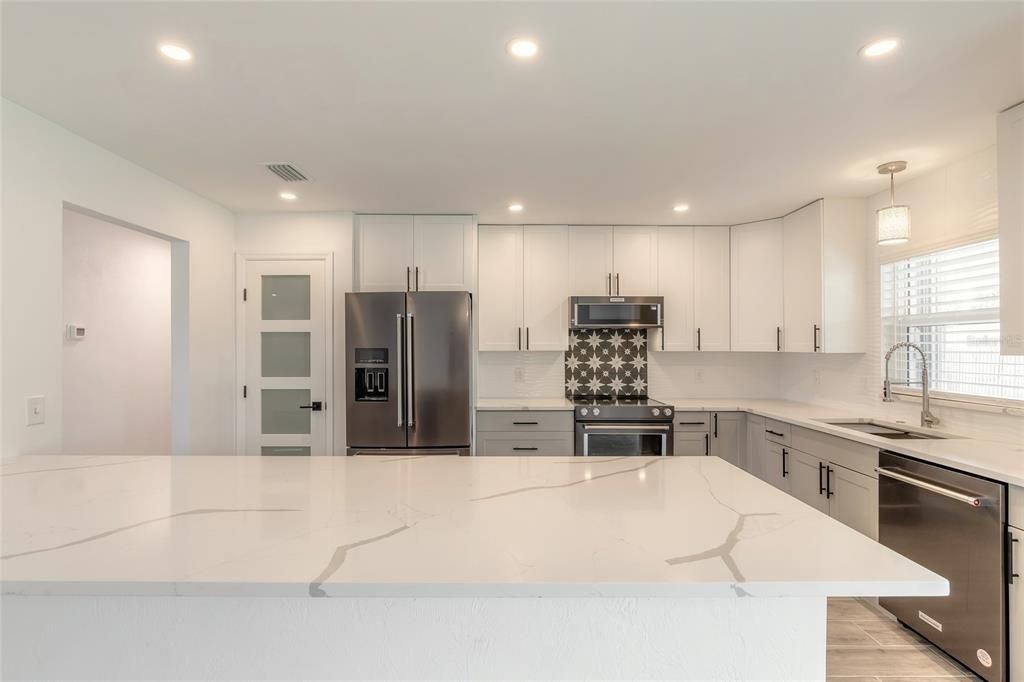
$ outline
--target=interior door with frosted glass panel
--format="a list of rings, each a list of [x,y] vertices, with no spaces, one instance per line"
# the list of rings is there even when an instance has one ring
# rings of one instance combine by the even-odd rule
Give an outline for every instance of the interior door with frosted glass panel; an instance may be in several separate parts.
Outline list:
[[[325,262],[321,260],[247,260],[245,266],[246,300],[244,304],[245,382],[245,453],[251,455],[328,455],[332,408],[328,403],[329,370],[327,336],[330,305],[325,288]]]

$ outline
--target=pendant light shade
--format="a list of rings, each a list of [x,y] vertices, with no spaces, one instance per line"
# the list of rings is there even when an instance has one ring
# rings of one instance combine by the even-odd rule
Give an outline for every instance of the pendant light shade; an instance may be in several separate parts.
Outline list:
[[[882,245],[898,244],[908,241],[910,237],[910,208],[906,205],[895,205],[894,200],[894,174],[906,169],[907,165],[905,161],[895,161],[878,166],[877,171],[881,174],[890,176],[890,206],[882,208],[877,210],[877,244]]]

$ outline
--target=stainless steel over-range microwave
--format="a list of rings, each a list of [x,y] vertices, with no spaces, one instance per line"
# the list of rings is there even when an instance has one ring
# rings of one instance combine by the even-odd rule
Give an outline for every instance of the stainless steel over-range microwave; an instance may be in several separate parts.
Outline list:
[[[659,296],[574,296],[569,299],[570,329],[659,328],[663,326],[664,297]]]

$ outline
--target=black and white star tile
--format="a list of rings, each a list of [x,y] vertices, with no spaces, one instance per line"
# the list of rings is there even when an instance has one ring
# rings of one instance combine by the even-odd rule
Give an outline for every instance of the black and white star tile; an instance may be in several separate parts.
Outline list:
[[[647,330],[598,329],[594,330],[570,330],[569,349],[565,355],[565,385],[566,395],[593,394],[621,396],[647,395]]]

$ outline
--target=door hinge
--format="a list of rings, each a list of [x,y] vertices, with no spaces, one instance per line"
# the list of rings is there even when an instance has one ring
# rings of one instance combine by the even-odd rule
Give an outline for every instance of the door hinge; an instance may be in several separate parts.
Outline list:
[[[242,391],[243,398],[247,398],[247,385],[243,385],[243,393]]]
[[[243,302],[247,301],[247,288],[243,288]]]

